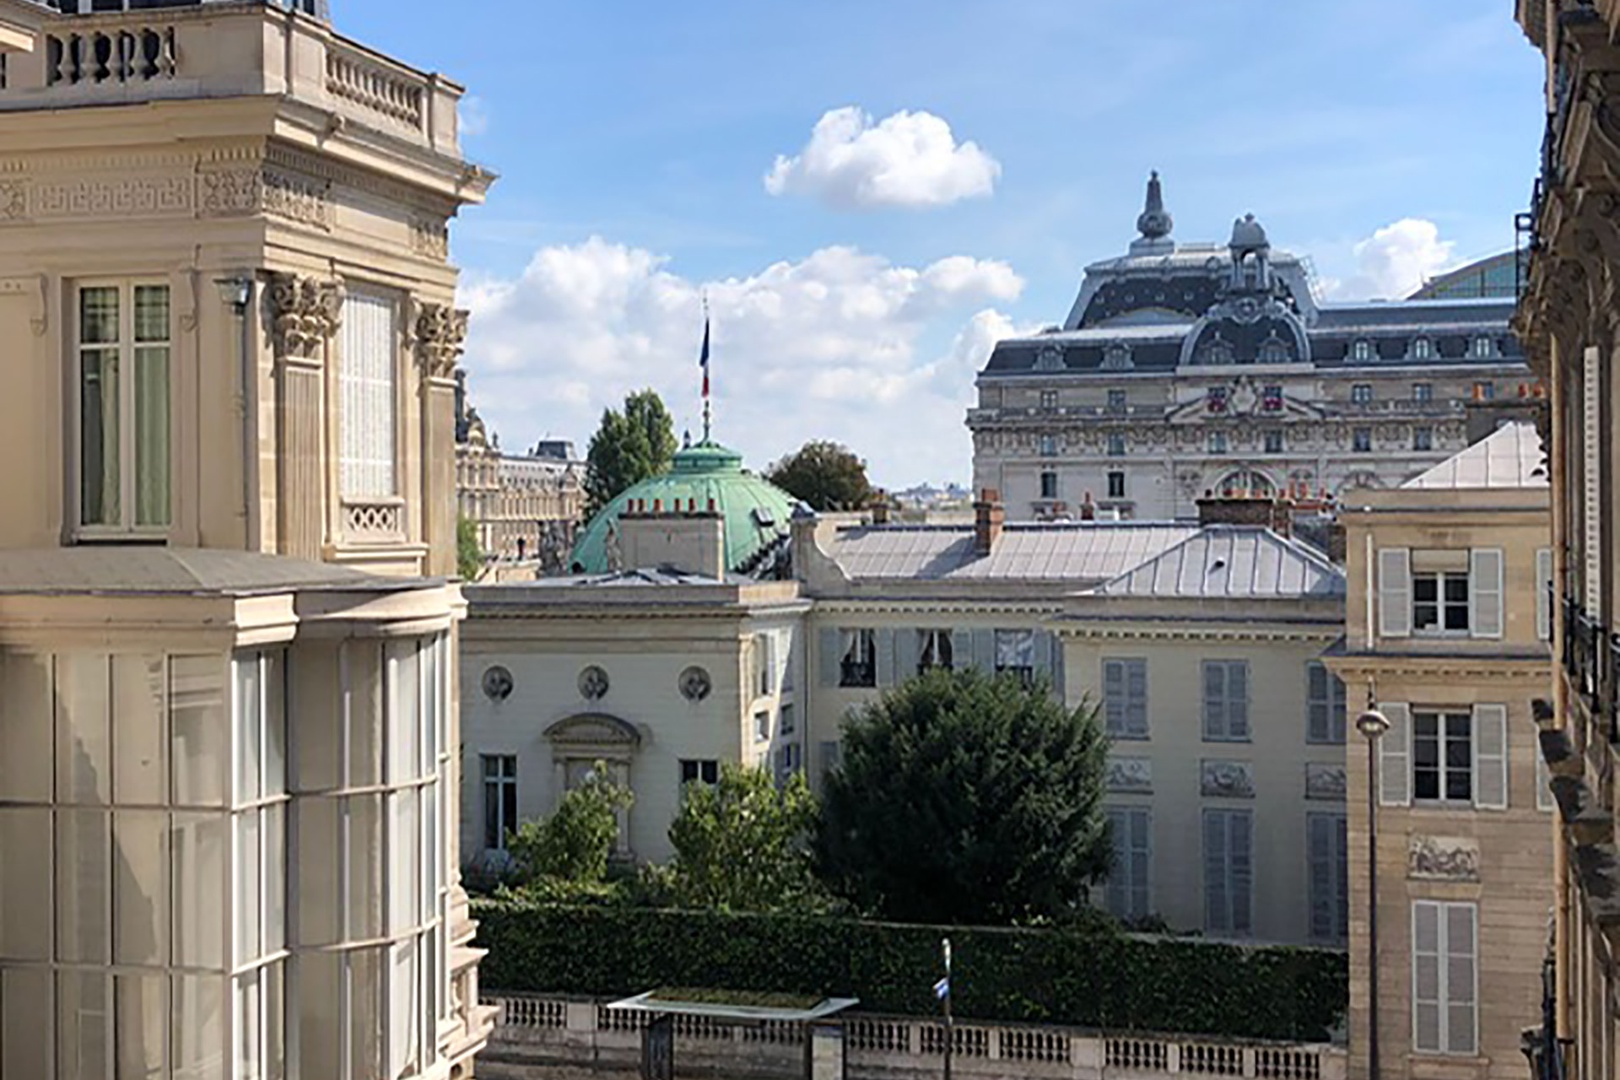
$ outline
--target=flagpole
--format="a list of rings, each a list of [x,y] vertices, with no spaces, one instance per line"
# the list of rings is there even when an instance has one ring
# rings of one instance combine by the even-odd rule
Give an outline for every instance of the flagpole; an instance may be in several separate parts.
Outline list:
[[[704,316],[703,369],[703,416],[704,444],[709,443],[711,438],[711,424],[712,418],[708,360],[709,362],[709,308],[705,289],[702,295],[702,304]]]
[[[954,1043],[951,999],[952,995],[951,976],[951,945],[949,937],[942,939],[942,946],[945,975],[945,992],[942,997],[943,1005],[945,1039],[943,1080],[951,1080]]]

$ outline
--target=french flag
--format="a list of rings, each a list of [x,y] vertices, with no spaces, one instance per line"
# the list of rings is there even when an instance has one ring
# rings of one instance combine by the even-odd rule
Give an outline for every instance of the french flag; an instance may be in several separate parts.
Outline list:
[[[706,400],[710,395],[709,367],[710,353],[710,330],[709,321],[706,316],[699,363],[703,373],[702,390],[702,395]]]

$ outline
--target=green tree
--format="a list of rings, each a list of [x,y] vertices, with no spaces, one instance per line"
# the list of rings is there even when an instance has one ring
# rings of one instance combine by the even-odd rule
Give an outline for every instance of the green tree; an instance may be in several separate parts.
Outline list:
[[[575,886],[597,886],[604,881],[618,828],[618,813],[633,804],[633,794],[612,780],[605,763],[597,762],[583,783],[566,793],[550,817],[523,822],[508,840],[508,850],[515,862],[519,883],[528,886],[562,883]]]
[[[1018,923],[1071,916],[1085,900],[1089,886],[1106,876],[1111,864],[1111,848],[1102,803],[1107,744],[1092,709],[1063,707],[1040,680],[1028,687],[1014,676],[933,670],[911,679],[851,716],[844,727],[841,765],[827,777],[816,847],[819,871],[826,885],[861,908],[898,921],[989,924]]]
[[[469,582],[477,579],[484,566],[484,556],[479,543],[477,522],[465,516],[457,516],[457,567],[459,576]]]
[[[627,395],[622,410],[605,409],[601,421],[588,446],[584,484],[587,519],[594,515],[617,495],[642,480],[668,470],[677,447],[672,418],[658,394],[649,388]]]
[[[765,770],[725,762],[716,784],[689,783],[684,789],[682,805],[668,832],[676,853],[668,868],[668,883],[675,902],[682,906],[758,912],[820,905],[821,892],[814,876],[809,842],[817,819],[817,804],[802,774],[795,772],[779,789]]]
[[[843,444],[823,440],[808,442],[797,451],[782,458],[767,470],[764,478],[818,511],[849,511],[865,509],[875,495],[867,476],[865,462]]]

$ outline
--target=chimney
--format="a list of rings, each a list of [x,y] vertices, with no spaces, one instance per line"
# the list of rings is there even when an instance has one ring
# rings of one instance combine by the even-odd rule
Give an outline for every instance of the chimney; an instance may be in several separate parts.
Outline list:
[[[986,488],[981,491],[981,499],[974,504],[975,516],[975,553],[982,557],[990,554],[999,540],[1003,530],[1005,519],[1005,512],[997,489]]]
[[[1097,517],[1097,507],[1093,500],[1091,492],[1089,490],[1085,492],[1083,501],[1080,506],[1080,521],[1095,521]]]
[[[890,517],[890,508],[886,500],[880,498],[870,505],[871,523],[877,526],[888,525]]]
[[[1269,528],[1284,537],[1292,535],[1293,502],[1288,499],[1279,499],[1273,496],[1244,493],[1217,495],[1206,492],[1205,496],[1197,501],[1200,526],[1219,525],[1234,525]]]
[[[728,569],[725,557],[723,516],[717,513],[682,511],[679,498],[672,500],[670,509],[666,513],[662,499],[653,499],[651,512],[646,511],[645,500],[636,500],[640,505],[621,514],[619,524],[623,561],[626,569],[665,569],[722,580]]]
[[[1335,564],[1342,566],[1346,565],[1347,557],[1347,530],[1341,521],[1334,519],[1328,527],[1328,556]]]

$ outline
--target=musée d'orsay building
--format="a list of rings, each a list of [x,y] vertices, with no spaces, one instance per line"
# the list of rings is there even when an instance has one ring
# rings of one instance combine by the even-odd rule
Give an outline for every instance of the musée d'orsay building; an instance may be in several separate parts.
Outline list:
[[[1464,448],[1481,435],[1467,425],[1468,404],[1527,393],[1531,379],[1508,325],[1513,309],[1513,256],[1500,256],[1439,279],[1408,300],[1326,304],[1318,299],[1306,261],[1271,247],[1261,224],[1250,214],[1235,222],[1228,245],[1177,242],[1155,174],[1128,253],[1089,265],[1074,306],[1060,328],[999,342],[978,378],[978,402],[966,419],[974,440],[974,490],[1000,490],[1010,519],[1075,516],[1088,498],[1107,514],[1149,520],[1197,517],[1195,500],[1207,492],[1332,495],[1353,487],[1394,488]]]

